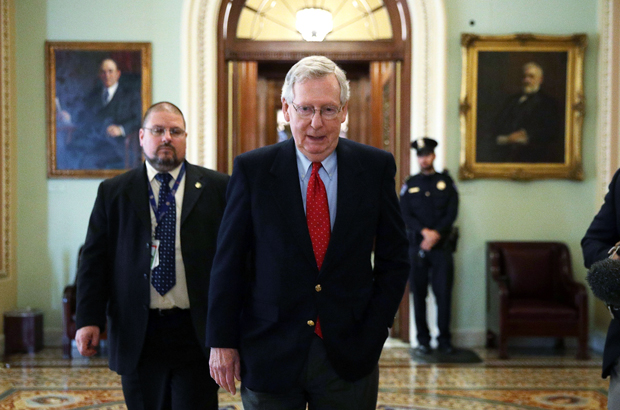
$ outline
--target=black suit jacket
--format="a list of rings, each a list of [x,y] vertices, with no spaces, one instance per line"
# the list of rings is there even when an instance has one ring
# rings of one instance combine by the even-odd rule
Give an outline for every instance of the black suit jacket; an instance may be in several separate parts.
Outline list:
[[[149,312],[150,294],[150,267],[151,218],[149,206],[146,166],[144,165],[101,183],[90,219],[87,235],[77,276],[77,328],[96,324],[103,332],[107,319],[111,369],[123,375],[132,372],[136,367],[143,345]],[[204,343],[210,271],[216,247],[216,238],[225,206],[225,192],[228,179],[227,175],[186,163],[185,188],[182,208],[180,233],[182,254],[185,269],[193,323],[199,340]]]
[[[207,344],[212,347],[238,348],[240,352],[243,384],[250,389],[262,392],[278,392],[287,390],[299,380],[314,333],[312,322],[319,316],[327,355],[338,374],[346,380],[357,380],[370,373],[376,365],[403,293],[409,269],[407,240],[395,189],[395,164],[392,154],[341,138],[337,147],[338,176],[337,211],[329,245],[321,270],[317,269],[302,202],[294,141],[291,140],[240,155],[236,159],[227,194],[227,206],[219,234],[209,297]]]
[[[586,269],[588,268],[595,262],[607,258],[609,249],[615,245],[620,239],[620,170],[617,170],[609,186],[609,190],[605,198],[604,203],[592,222],[581,242]],[[603,361],[603,378],[608,376],[615,362],[620,356],[620,321],[617,319],[613,319],[610,324],[608,331],[604,350]]]

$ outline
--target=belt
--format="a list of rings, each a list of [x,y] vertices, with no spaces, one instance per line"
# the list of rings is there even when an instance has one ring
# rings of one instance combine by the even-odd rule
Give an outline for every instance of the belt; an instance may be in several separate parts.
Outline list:
[[[174,307],[170,309],[150,309],[150,313],[159,316],[168,316],[172,315],[179,314],[185,311],[189,311],[189,309],[182,309],[178,307]]]

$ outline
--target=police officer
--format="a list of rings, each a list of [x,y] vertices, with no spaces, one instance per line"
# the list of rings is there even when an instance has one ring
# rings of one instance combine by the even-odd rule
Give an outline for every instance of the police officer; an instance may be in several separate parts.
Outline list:
[[[438,346],[440,353],[453,353],[450,330],[451,293],[453,282],[454,270],[452,253],[455,245],[450,239],[458,208],[458,193],[451,178],[446,171],[442,173],[436,172],[433,165],[436,156],[434,150],[437,145],[435,140],[424,137],[416,140],[411,145],[417,152],[417,157],[421,173],[408,178],[402,188],[400,205],[407,228],[410,246],[409,253],[411,260],[410,289],[413,294],[418,346],[413,353],[417,355],[427,355],[432,353],[430,343],[431,339],[427,323],[426,301],[429,279],[437,302],[439,335]]]

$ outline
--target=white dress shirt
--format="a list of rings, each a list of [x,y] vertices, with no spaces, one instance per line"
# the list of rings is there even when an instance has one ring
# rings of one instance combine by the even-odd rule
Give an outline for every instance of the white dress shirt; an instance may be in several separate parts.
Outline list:
[[[175,256],[176,278],[176,285],[168,292],[163,296],[159,294],[151,284],[150,287],[150,309],[170,309],[174,307],[178,307],[187,310],[190,306],[184,266],[181,249],[180,228],[180,223],[185,186],[186,176],[184,176],[175,194],[176,212],[175,235]],[[155,177],[158,172],[146,160],[147,173],[148,179],[151,185],[155,198],[159,197],[160,182]],[[150,210],[152,233],[153,238],[155,234],[156,218],[152,206],[149,206]],[[181,167],[181,165],[169,172],[173,177],[170,183],[172,187],[178,177]]]

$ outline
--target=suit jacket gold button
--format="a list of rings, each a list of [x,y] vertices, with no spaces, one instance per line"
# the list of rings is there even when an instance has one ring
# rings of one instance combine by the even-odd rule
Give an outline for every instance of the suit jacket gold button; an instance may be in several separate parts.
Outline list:
[[[307,322],[308,326],[315,326],[315,322],[312,320],[308,320]]]
[[[320,292],[322,289],[321,285],[319,284],[318,283],[315,287],[316,292]]]

